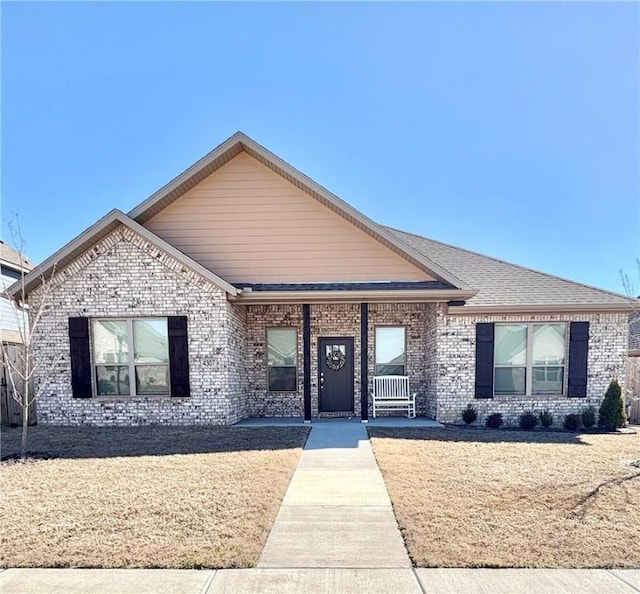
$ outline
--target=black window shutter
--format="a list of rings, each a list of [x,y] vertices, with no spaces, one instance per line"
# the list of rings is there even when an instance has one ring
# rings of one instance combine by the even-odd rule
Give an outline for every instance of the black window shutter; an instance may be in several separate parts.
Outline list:
[[[168,320],[169,357],[170,365],[171,387],[171,397],[190,397],[189,372],[188,347],[187,320],[187,316],[170,316]]]
[[[569,355],[568,366],[568,397],[586,397],[587,379],[587,365],[588,351],[589,329],[589,322],[570,322],[570,329]]]
[[[476,323],[476,364],[475,387],[475,398],[493,398],[494,350],[494,323]]]
[[[72,317],[68,319],[69,325],[70,358],[71,368],[72,397],[76,398],[92,398],[92,392],[91,367],[90,352],[89,319],[85,317]]]

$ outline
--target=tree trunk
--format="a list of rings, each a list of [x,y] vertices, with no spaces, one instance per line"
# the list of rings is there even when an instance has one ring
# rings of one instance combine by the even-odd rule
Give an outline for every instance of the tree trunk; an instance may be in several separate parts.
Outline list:
[[[29,403],[29,380],[25,378],[22,399],[22,424],[21,447],[21,460],[24,460],[26,457],[28,441]]]

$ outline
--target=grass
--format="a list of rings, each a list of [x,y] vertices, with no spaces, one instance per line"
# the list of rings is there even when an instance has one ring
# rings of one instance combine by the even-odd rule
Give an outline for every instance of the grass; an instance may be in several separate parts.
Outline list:
[[[2,505],[0,528],[0,567],[92,567],[115,568],[150,567],[187,568],[214,567],[248,567],[256,565],[309,431],[302,427],[274,428],[190,427],[143,428],[33,427],[29,429],[32,458],[25,462],[5,460],[0,466],[0,489]],[[1,429],[1,455],[6,459],[19,453],[20,429]]]
[[[630,463],[640,459],[640,435],[618,434],[573,435],[566,433],[473,430],[460,428],[432,429],[402,429],[369,428],[374,451],[384,477],[405,542],[415,565],[421,567],[539,567],[556,568],[640,567],[639,527],[640,523],[640,469]]]

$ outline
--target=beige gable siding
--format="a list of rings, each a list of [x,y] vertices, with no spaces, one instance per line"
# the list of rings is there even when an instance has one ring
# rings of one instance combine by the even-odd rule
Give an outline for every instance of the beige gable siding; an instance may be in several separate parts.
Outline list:
[[[430,276],[407,261],[243,152],[144,224],[147,228],[229,282],[294,282],[432,280]]]

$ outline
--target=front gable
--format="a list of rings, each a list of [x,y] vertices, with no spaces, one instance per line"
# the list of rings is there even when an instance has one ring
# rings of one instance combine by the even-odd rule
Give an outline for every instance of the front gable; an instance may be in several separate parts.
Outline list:
[[[330,208],[248,154],[242,151],[148,220],[142,224],[160,237],[207,268],[233,284],[270,283],[397,281],[428,281],[437,279],[356,226],[337,211]]]

